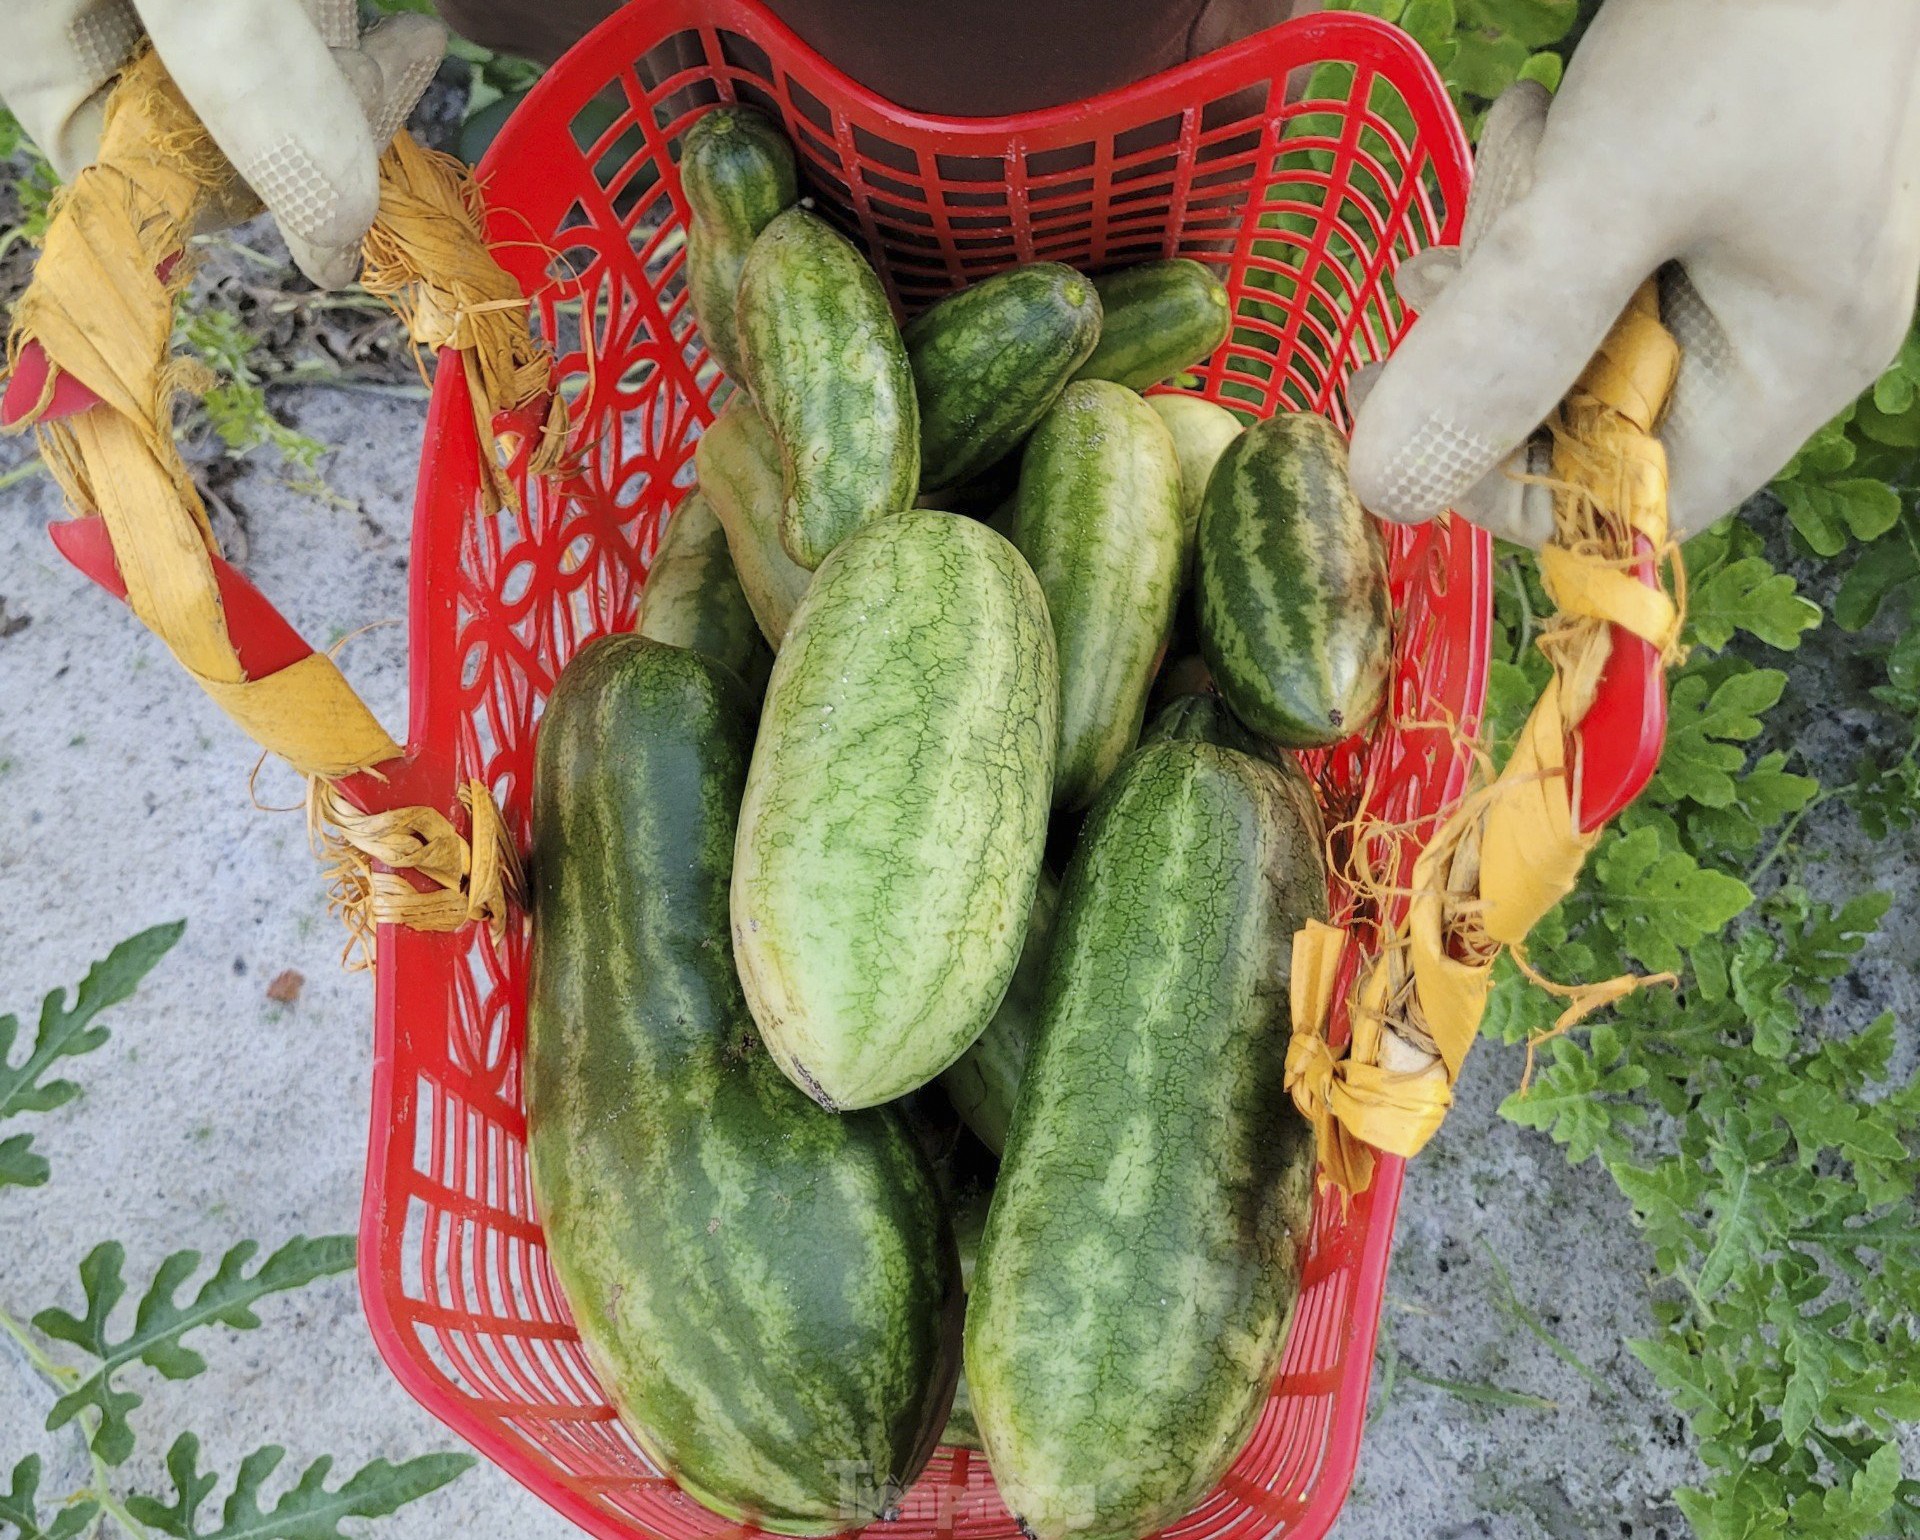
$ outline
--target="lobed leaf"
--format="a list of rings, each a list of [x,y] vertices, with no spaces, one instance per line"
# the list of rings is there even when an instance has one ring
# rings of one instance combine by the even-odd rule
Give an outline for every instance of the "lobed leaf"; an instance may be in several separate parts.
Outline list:
[[[1695,852],[1736,858],[1754,855],[1767,835],[1789,817],[1811,806],[1821,788],[1814,778],[1785,770],[1788,756],[1778,751],[1762,756],[1734,780],[1733,800],[1723,808],[1694,804],[1685,809],[1685,825],[1690,846]]]
[[[1870,543],[1893,528],[1901,515],[1901,501],[1888,484],[1867,477],[1827,482],[1799,480],[1777,484],[1776,490],[1795,529],[1817,555],[1832,557],[1845,550],[1850,540]]]
[[[0,1493],[0,1530],[10,1526],[18,1540],[72,1540],[90,1525],[99,1511],[99,1504],[92,1500],[71,1502],[57,1509],[50,1521],[43,1520],[40,1513],[39,1494],[42,1466],[38,1456],[28,1456],[19,1462],[12,1471],[9,1490]]]
[[[201,1528],[199,1514],[219,1482],[216,1475],[199,1471],[199,1440],[189,1433],[176,1441],[167,1455],[167,1472],[175,1490],[172,1503],[141,1494],[128,1500],[129,1511],[142,1523],[177,1540],[351,1540],[340,1527],[344,1520],[382,1517],[441,1488],[472,1466],[473,1457],[461,1454],[432,1454],[397,1464],[382,1459],[369,1463],[337,1487],[327,1485],[333,1462],[325,1456],[309,1465],[294,1485],[269,1506],[263,1506],[261,1489],[283,1462],[285,1451],[276,1445],[262,1448],[244,1458],[217,1528]]]
[[[1618,936],[1623,952],[1654,971],[1677,970],[1685,965],[1684,950],[1723,928],[1750,905],[1753,895],[1745,883],[1725,872],[1705,867],[1686,851],[1668,846],[1653,828],[1643,827],[1608,841],[1593,860],[1594,879],[1606,902],[1604,923]]]
[[[1629,1064],[1605,1070],[1592,1054],[1575,1040],[1563,1037],[1547,1045],[1550,1062],[1527,1089],[1509,1096],[1501,1106],[1502,1115],[1525,1126],[1541,1129],[1557,1142],[1567,1146],[1569,1161],[1582,1161],[1621,1138],[1619,1125],[1631,1120],[1631,1109],[1611,1108],[1604,1098],[1629,1093],[1645,1083],[1645,1070]]]
[[[45,1184],[49,1178],[51,1168],[44,1158],[32,1152],[32,1134],[19,1134],[0,1140],[0,1186],[38,1187]]]
[[[1734,803],[1740,789],[1735,778],[1746,766],[1747,753],[1743,745],[1758,737],[1762,729],[1761,714],[1776,704],[1785,688],[1786,674],[1776,670],[1754,668],[1738,660],[1728,660],[1725,667],[1688,673],[1679,678],[1670,689],[1669,718],[1666,742],[1651,794],[1664,801],[1691,801],[1710,808],[1724,808]]]
[[[1834,619],[1844,630],[1859,631],[1872,624],[1889,598],[1920,575],[1920,560],[1912,547],[1903,543],[1891,543],[1887,550],[1876,550],[1873,559],[1856,561],[1842,582],[1834,603]]]
[[[1739,1270],[1762,1252],[1767,1242],[1761,1223],[1755,1168],[1744,1152],[1722,1145],[1714,1150],[1712,1160],[1721,1180],[1705,1196],[1712,1216],[1706,1231],[1706,1246],[1694,1285],[1700,1295],[1710,1299],[1726,1289]]]
[[[1687,635],[1693,643],[1715,651],[1728,645],[1739,631],[1750,634],[1778,649],[1796,650],[1803,635],[1820,624],[1821,608],[1802,595],[1793,576],[1776,571],[1761,555],[1745,555],[1701,572],[1695,565],[1692,546],[1688,547]]]
[[[57,1308],[41,1312],[32,1323],[42,1334],[80,1349],[97,1363],[56,1402],[46,1419],[49,1430],[58,1429],[91,1407],[100,1417],[90,1441],[94,1452],[108,1464],[120,1464],[132,1453],[134,1438],[128,1415],[142,1398],[116,1384],[115,1373],[138,1360],[170,1379],[188,1378],[204,1370],[204,1361],[182,1341],[192,1332],[216,1324],[243,1331],[260,1325],[252,1306],[264,1298],[301,1287],[321,1277],[344,1272],[353,1266],[355,1247],[352,1236],[291,1239],[250,1274],[245,1270],[259,1246],[246,1241],[228,1251],[199,1291],[182,1303],[178,1291],[200,1266],[200,1253],[182,1250],[165,1258],[138,1304],[131,1334],[115,1341],[109,1319],[125,1295],[124,1249],[115,1242],[98,1246],[79,1268],[87,1309],[82,1317]]]
[[[67,1103],[80,1093],[74,1081],[45,1078],[56,1061],[95,1052],[108,1041],[109,1032],[95,1022],[104,1011],[126,1000],[184,932],[184,920],[150,928],[120,943],[90,968],[68,1003],[66,991],[54,990],[43,1001],[35,1035],[23,1060],[13,1063],[21,1025],[13,1015],[0,1016],[0,1119],[19,1114],[47,1112]],[[0,1185],[40,1186],[50,1174],[45,1159],[31,1152],[32,1135],[14,1135],[0,1142]]]

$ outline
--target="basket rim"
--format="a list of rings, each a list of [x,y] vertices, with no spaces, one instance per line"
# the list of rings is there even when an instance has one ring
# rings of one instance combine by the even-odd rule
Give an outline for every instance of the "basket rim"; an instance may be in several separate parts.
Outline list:
[[[1451,109],[1443,82],[1427,54],[1410,34],[1392,23],[1361,11],[1323,10],[1293,16],[1205,54],[1090,97],[1020,113],[978,116],[925,113],[899,105],[853,78],[811,46],[762,0],[694,0],[707,25],[723,25],[728,14],[750,16],[757,32],[774,36],[786,52],[800,57],[861,108],[915,132],[1015,140],[1065,129],[1081,134],[1085,117],[1119,106],[1134,97],[1161,94],[1208,77],[1230,62],[1269,50],[1277,34],[1304,42],[1365,37],[1369,46],[1360,52],[1386,51],[1429,82],[1450,109],[1442,119],[1448,138],[1447,150],[1458,155],[1471,175],[1470,142],[1457,112]],[[585,56],[632,25],[636,10],[670,8],[675,0],[628,0],[591,29],[531,86],[520,107],[536,117],[547,95],[561,95],[562,64],[576,55]],[[483,186],[499,158],[510,152],[511,117],[474,168]]]

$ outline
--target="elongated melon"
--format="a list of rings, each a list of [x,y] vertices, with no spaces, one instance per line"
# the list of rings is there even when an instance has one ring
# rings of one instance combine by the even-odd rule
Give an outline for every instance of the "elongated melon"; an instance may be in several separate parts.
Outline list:
[[[743,393],[733,396],[697,442],[695,456],[700,489],[721,522],[738,579],[766,642],[777,652],[793,612],[811,580],[811,573],[791,560],[780,541],[779,526],[784,494],[778,447],[750,399]]]
[[[735,671],[756,700],[762,693],[773,660],[735,570],[725,533],[709,502],[697,489],[686,496],[670,518],[649,566],[636,631],[649,638],[703,653]]]
[[[1173,442],[1154,411],[1134,391],[1106,381],[1080,381],[1068,386],[1036,430],[1025,451],[1009,536],[1031,565],[1043,589],[1059,649],[1062,694],[1060,752],[1054,792],[1057,805],[1075,810],[1088,804],[1139,736],[1153,674],[1172,627],[1183,558],[1180,469]]]
[[[825,1535],[887,1515],[925,1463],[944,1424],[955,1374],[961,1297],[957,1254],[926,1155],[892,1108],[835,1117],[796,1091],[757,1044],[729,955],[727,902],[734,829],[752,735],[752,706],[733,674],[705,656],[624,633],[590,644],[563,671],[539,731],[534,778],[534,931],[525,1064],[532,1187],[553,1265],[601,1382],[651,1460],[702,1503],[722,1515],[788,1535]]]
[[[981,524],[951,514],[917,509],[888,516],[850,536],[823,564],[795,614],[771,677],[740,817],[731,906],[736,958],[748,1001],[770,1051],[795,1082],[827,1107],[863,1108],[897,1097],[937,1076],[977,1038],[1004,996],[1021,951],[1044,847],[1058,720],[1058,681],[1053,640],[1040,587],[1015,548]]]
[[[753,108],[735,102],[716,106],[690,127],[681,146],[680,176],[690,215],[686,240],[686,270],[689,295],[701,332],[717,362],[738,381],[743,373],[734,312],[741,272],[755,239],[772,219],[795,202],[798,196],[794,150],[779,126]]]
[[[922,487],[934,493],[964,483],[1016,450],[1094,347],[1100,331],[1100,301],[1091,281],[1070,267],[1046,261],[1011,269],[950,295],[914,320],[904,333],[921,407]]]
[[[1327,913],[1318,816],[1303,780],[1266,761],[1193,737],[1166,737],[1134,752],[1093,808],[1065,877],[1036,1041],[1028,1062],[968,1301],[965,1364],[972,1411],[1007,1506],[1037,1540],[1136,1540],[1182,1517],[1219,1481],[1250,1435],[1277,1371],[1295,1298],[1313,1191],[1313,1136],[1284,1091],[1291,936],[1306,919]]]
[[[742,270],[735,311],[744,367],[758,407],[780,448],[785,492],[780,528],[782,544],[796,564],[813,571],[840,541],[876,518],[912,505],[919,485],[920,427],[915,384],[907,353],[877,276],[852,244],[806,207],[795,207],[774,218],[755,241]]]

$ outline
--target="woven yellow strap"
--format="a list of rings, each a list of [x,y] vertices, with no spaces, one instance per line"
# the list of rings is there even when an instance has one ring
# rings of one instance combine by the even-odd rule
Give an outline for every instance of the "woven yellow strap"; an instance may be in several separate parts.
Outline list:
[[[1292,965],[1293,1032],[1285,1077],[1294,1102],[1317,1130],[1323,1182],[1351,1195],[1370,1184],[1376,1150],[1411,1157],[1439,1128],[1485,1010],[1494,962],[1505,948],[1525,967],[1523,944],[1532,927],[1571,890],[1598,835],[1583,832],[1566,759],[1566,732],[1585,717],[1611,651],[1613,624],[1651,643],[1669,664],[1677,655],[1682,615],[1671,593],[1649,589],[1631,573],[1639,535],[1665,560],[1673,559],[1667,523],[1665,454],[1655,432],[1678,369],[1678,347],[1659,321],[1657,291],[1650,281],[1638,293],[1552,422],[1556,535],[1540,560],[1543,579],[1558,612],[1540,642],[1555,671],[1503,772],[1469,792],[1428,842],[1415,864],[1405,917],[1359,972],[1347,1000],[1350,1041],[1336,1050],[1327,1037],[1346,932],[1314,921],[1295,936]],[[1547,985],[1568,1002],[1555,1030],[1657,979],[1631,977],[1578,988]],[[1380,905],[1396,896],[1390,886],[1350,871],[1357,892]],[[1351,843],[1360,849],[1377,830],[1360,828]]]
[[[355,937],[370,946],[373,926],[384,921],[443,931],[477,918],[501,928],[518,872],[497,811],[478,782],[462,789],[474,834],[464,841],[444,816],[429,807],[361,814],[329,782],[394,761],[402,752],[328,657],[315,653],[264,677],[249,678],[229,633],[212,560],[219,552],[201,499],[174,442],[173,409],[178,395],[203,383],[194,367],[171,354],[174,302],[187,277],[181,262],[165,281],[155,272],[209,214],[241,215],[257,205],[150,50],[126,67],[108,100],[100,157],[59,194],[33,280],[15,308],[7,349],[12,363],[30,342],[43,349],[49,365],[47,394],[27,418],[73,515],[104,520],[132,609],[244,732],[307,778],[321,845],[335,868],[335,895]],[[382,217],[368,240],[370,272],[410,324],[417,344],[461,347],[485,446],[495,410],[526,409],[546,396],[549,355],[528,335],[525,296],[485,251],[476,194],[456,162],[421,149],[403,134],[382,159]],[[71,375],[100,398],[100,406],[58,419],[45,417],[57,372]],[[564,409],[548,409],[536,466],[552,464],[565,433]],[[498,499],[508,484],[489,459],[487,475]],[[413,872],[433,886],[423,893],[400,872]]]

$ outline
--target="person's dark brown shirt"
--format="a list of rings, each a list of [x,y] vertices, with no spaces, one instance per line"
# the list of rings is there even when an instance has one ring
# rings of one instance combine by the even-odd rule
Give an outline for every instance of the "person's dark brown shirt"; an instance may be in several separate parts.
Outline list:
[[[1080,100],[1158,72],[1315,6],[1310,0],[922,0],[769,0],[770,7],[809,44],[854,79],[908,109],[957,116],[992,116]],[[453,29],[484,46],[550,61],[616,6],[613,0],[435,0]]]

